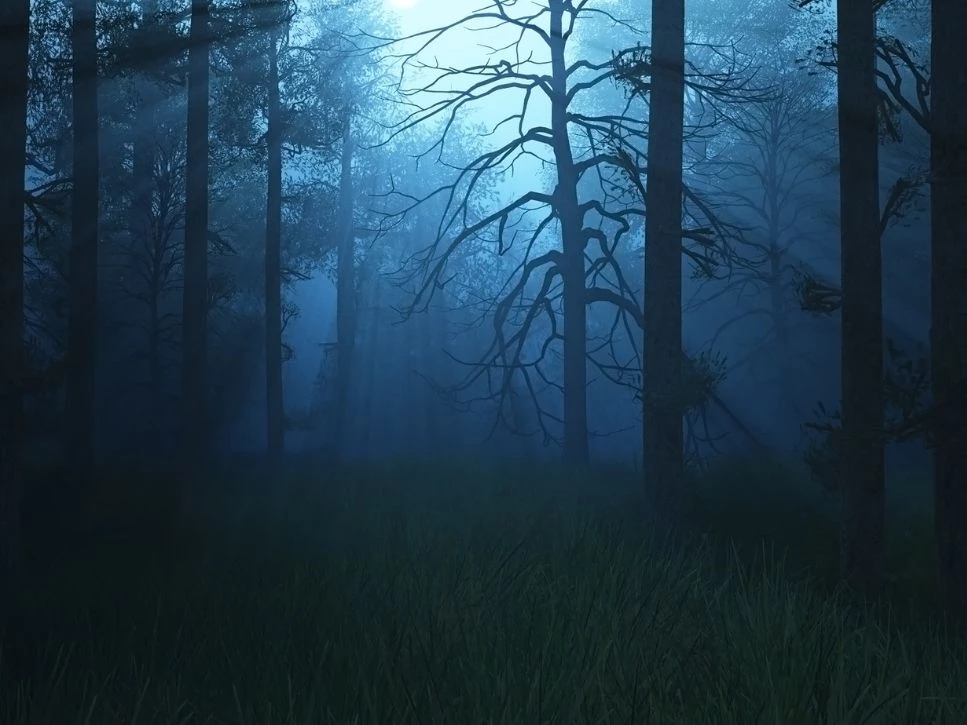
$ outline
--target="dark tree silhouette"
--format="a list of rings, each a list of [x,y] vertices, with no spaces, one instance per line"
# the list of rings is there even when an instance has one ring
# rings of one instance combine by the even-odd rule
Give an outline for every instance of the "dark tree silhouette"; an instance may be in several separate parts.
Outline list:
[[[885,499],[884,450],[886,441],[884,348],[882,302],[882,231],[890,210],[880,211],[879,185],[880,108],[883,97],[878,87],[876,13],[887,0],[837,0],[837,35],[832,60],[825,62],[837,70],[837,92],[840,170],[841,261],[841,288],[806,277],[800,284],[804,307],[817,311],[841,310],[841,408],[836,426],[827,426],[834,463],[832,473],[842,497],[840,556],[842,581],[856,593],[867,596],[877,593],[882,585],[885,559],[884,544]],[[802,7],[813,4],[814,0],[799,0]]]
[[[645,226],[643,393],[643,466],[646,486],[650,493],[658,520],[665,526],[676,526],[682,513],[684,474],[682,330],[682,180],[685,73],[685,9],[683,0],[657,0],[652,3],[652,66],[649,116],[648,165],[646,188],[647,210]]]
[[[686,308],[695,308],[736,296],[734,310],[713,333],[707,344],[714,349],[721,338],[739,329],[754,329],[755,335],[744,355],[729,360],[729,372],[748,365],[759,384],[759,369],[767,370],[768,383],[776,392],[771,424],[779,432],[793,420],[798,431],[797,378],[817,367],[809,349],[798,343],[809,319],[797,308],[796,285],[809,261],[802,259],[807,244],[815,239],[807,220],[819,197],[816,184],[824,173],[821,162],[833,148],[827,113],[815,111],[823,88],[812,75],[782,72],[776,76],[767,99],[738,108],[730,115],[725,133],[736,140],[721,152],[696,164],[707,183],[718,191],[730,212],[741,217],[744,231],[735,249],[742,258],[723,284],[705,285]]]
[[[151,140],[150,169],[139,169],[135,158],[136,177],[132,182],[136,213],[129,234],[115,254],[119,271],[116,286],[128,317],[119,328],[136,332],[138,344],[131,344],[131,359],[139,366],[146,366],[147,378],[138,381],[138,387],[147,386],[151,404],[151,429],[156,436],[160,431],[165,385],[170,365],[168,350],[175,345],[183,326],[180,311],[171,303],[182,295],[184,248],[180,234],[184,225],[186,200],[184,195],[186,166],[183,135],[162,140],[156,132]]]
[[[884,561],[884,417],[883,386],[882,279],[878,157],[879,137],[877,112],[878,94],[876,78],[876,22],[873,1],[837,0],[837,52],[840,165],[842,316],[842,406],[841,489],[843,494],[841,552],[842,577],[845,583],[860,594],[875,594],[882,584]]]
[[[281,240],[282,206],[282,113],[280,97],[279,74],[280,30],[272,24],[269,28],[267,95],[267,123],[266,142],[268,155],[267,168],[268,177],[265,255],[265,337],[267,406],[266,410],[267,450],[270,463],[278,465],[284,453],[284,411],[282,377],[283,349],[282,337]]]
[[[130,286],[123,287],[132,299],[143,304],[147,313],[146,329],[147,347],[146,353],[152,408],[152,420],[156,425],[159,418],[162,373],[161,352],[164,322],[160,306],[163,295],[170,287],[166,272],[170,272],[180,260],[180,255],[172,260],[174,248],[170,233],[165,233],[165,221],[173,200],[170,194],[165,196],[164,181],[156,173],[155,135],[159,109],[163,96],[157,81],[150,77],[138,78],[135,107],[133,111],[133,157],[129,214],[127,255],[132,269],[138,269],[145,284],[135,292]],[[157,0],[142,0],[139,32],[134,38],[148,40],[160,20]],[[166,214],[156,216],[154,212],[155,191],[159,191],[159,209],[164,208]],[[155,68],[150,64],[145,69],[154,76]]]
[[[209,212],[209,112],[210,34],[209,0],[192,0],[188,61],[185,237],[183,261],[184,273],[183,297],[181,435],[182,454],[186,462],[197,462],[207,450],[208,425],[206,372],[207,360],[207,336],[209,304],[208,256]]]
[[[388,44],[415,42],[419,49],[400,53],[404,68],[417,67],[436,76],[432,80],[402,91],[410,113],[394,128],[393,137],[426,122],[442,121],[443,132],[423,155],[435,154],[442,167],[452,167],[445,154],[451,133],[464,109],[516,94],[512,108],[493,130],[513,129],[513,136],[455,168],[455,180],[422,197],[399,195],[404,201],[394,221],[433,199],[443,199],[444,209],[433,241],[414,255],[400,279],[413,285],[414,299],[404,312],[424,311],[433,295],[450,280],[456,250],[467,245],[491,243],[498,257],[519,249],[518,262],[492,305],[494,341],[462,386],[463,391],[480,382],[503,415],[513,376],[520,376],[535,408],[545,439],[562,441],[565,459],[578,465],[588,462],[588,363],[612,380],[616,369],[588,350],[587,307],[598,302],[616,306],[615,331],[641,329],[641,305],[621,268],[616,252],[636,231],[644,214],[641,192],[622,183],[626,174],[635,175],[643,166],[646,124],[629,102],[621,112],[588,110],[581,104],[595,89],[618,80],[650,76],[651,63],[641,46],[620,50],[609,59],[566,61],[577,25],[597,19],[630,26],[587,1],[547,0],[523,10],[515,3],[493,0],[487,6],[452,23],[402,39],[377,39]],[[453,31],[483,32],[497,25],[515,28],[517,39],[488,62],[454,69],[423,59],[436,41]],[[493,177],[513,171],[523,157],[537,158],[545,168],[554,168],[547,192],[540,184],[493,211],[475,209],[476,193]],[[715,255],[715,225],[706,219],[703,227],[682,231],[679,212],[679,250],[704,265]],[[691,79],[698,93],[734,93],[740,88],[731,75]],[[548,409],[537,399],[540,388],[556,388],[563,397],[562,415]],[[533,122],[538,98],[549,104],[548,125]],[[561,348],[561,383],[546,367]],[[685,194],[698,210],[708,211],[695,194]],[[594,197],[585,190],[593,184],[604,191]],[[464,88],[448,88],[456,80],[468,82]],[[533,332],[543,337],[534,353]]]
[[[931,242],[932,276],[931,333],[933,398],[940,403],[957,402],[936,428],[934,436],[934,474],[936,527],[942,600],[948,613],[962,621],[967,620],[967,426],[964,419],[967,414],[967,307],[967,77],[964,70],[964,49],[967,45],[967,5],[956,0],[932,0],[932,37],[929,123],[931,134]]]
[[[94,399],[95,395],[98,277],[99,207],[100,163],[96,0],[76,0],[73,5],[72,36],[73,68],[73,182],[69,268],[70,298],[67,351],[69,362],[66,381],[67,459],[76,474],[85,477],[92,473],[94,462]]]
[[[424,87],[405,91],[415,109],[396,129],[397,134],[435,118],[446,118],[443,137],[427,151],[439,150],[440,158],[454,120],[466,105],[518,90],[524,94],[521,108],[510,113],[501,126],[518,126],[516,137],[478,156],[458,171],[456,180],[405,208],[401,214],[439,194],[448,199],[436,240],[412,259],[412,279],[419,282],[410,312],[424,309],[434,291],[445,282],[450,255],[465,242],[495,233],[499,255],[520,239],[527,250],[513,280],[494,308],[495,339],[484,364],[474,368],[475,379],[496,368],[500,382],[493,386],[494,398],[503,402],[514,374],[524,375],[526,388],[533,393],[535,379],[548,381],[541,368],[552,345],[563,345],[563,383],[558,386],[563,396],[563,416],[543,410],[540,419],[562,426],[564,458],[579,465],[588,462],[586,308],[591,302],[614,296],[635,313],[640,309],[615,260],[612,249],[630,229],[629,218],[643,215],[640,206],[619,204],[609,210],[598,199],[579,204],[578,187],[582,178],[622,163],[605,143],[617,134],[642,140],[644,125],[630,114],[597,116],[579,112],[575,99],[620,73],[611,60],[566,62],[567,48],[577,22],[601,11],[587,8],[588,3],[548,0],[527,13],[514,14],[512,4],[494,0],[487,8],[471,13],[451,25],[427,31],[414,38],[425,48],[452,30],[467,27],[481,30],[496,22],[518,28],[520,38],[539,43],[546,58],[544,66],[521,52],[515,59],[456,69],[428,64],[439,76]],[[491,175],[511,168],[523,157],[532,154],[545,155],[555,168],[554,191],[531,190],[493,212],[470,221],[468,214],[475,191]],[[601,248],[596,272],[610,268],[615,274],[617,290],[587,285],[585,249],[592,240]],[[545,314],[551,329],[537,359],[526,359],[525,346],[536,321]],[[550,126],[527,125],[524,120],[538,94],[550,103]],[[594,140],[591,154],[576,159],[569,133],[577,130]],[[436,86],[458,76],[472,79],[469,88],[436,98]],[[531,254],[545,233],[557,228],[561,246],[539,254]],[[592,226],[606,220],[619,228],[615,240]],[[420,106],[419,92],[429,90],[431,101]],[[522,310],[522,320],[513,328],[514,313]],[[641,148],[629,145],[630,153],[639,158]],[[540,286],[535,296],[527,294],[532,284]]]
[[[355,146],[352,131],[352,122],[348,115],[344,120],[340,178],[336,274],[337,278],[336,324],[337,328],[335,412],[331,443],[336,456],[340,455],[347,439],[349,398],[352,382],[356,331],[357,327],[355,253],[356,231],[354,222],[353,156]]]
[[[26,163],[27,122],[27,102],[29,78],[29,0],[11,0],[0,5],[0,66],[4,69],[0,81],[0,157],[0,249],[0,356],[0,591],[12,592],[20,558],[20,520],[23,468],[23,433],[22,388],[25,362],[24,337],[24,179]],[[0,600],[0,629],[5,625],[4,608],[7,597],[3,596]]]

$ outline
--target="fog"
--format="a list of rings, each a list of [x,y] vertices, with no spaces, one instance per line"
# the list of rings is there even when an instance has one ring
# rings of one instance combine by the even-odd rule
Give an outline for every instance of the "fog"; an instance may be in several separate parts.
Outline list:
[[[405,724],[967,722],[967,244],[967,97],[963,90],[967,3],[947,0],[0,0],[0,533],[0,725],[67,723]]]
[[[494,330],[494,314],[528,261],[561,245],[555,218],[531,237],[547,206],[533,201],[465,236],[441,269],[431,270],[448,244],[470,226],[529,192],[550,196],[555,190],[555,153],[540,137],[551,122],[548,95],[527,87],[549,71],[548,47],[527,23],[546,29],[546,2],[487,3],[416,0],[382,3],[359,0],[339,10],[314,2],[302,2],[286,26],[281,96],[300,130],[283,138],[283,383],[287,452],[360,460],[437,454],[555,459],[562,453],[562,337],[548,341],[552,315],[535,318],[519,348],[528,363],[504,378],[490,344],[521,329],[520,309]],[[690,462],[734,454],[800,457],[818,404],[835,410],[839,395],[839,316],[805,311],[796,291],[805,276],[836,288],[839,275],[839,198],[834,72],[821,56],[836,19],[832,7],[808,12],[758,3],[697,0],[688,7],[684,179],[687,189],[684,223],[705,235],[697,254],[683,260],[683,347],[714,367],[715,384],[685,418]],[[184,89],[158,75],[155,60],[138,65],[136,48],[107,69],[101,81],[102,222],[96,446],[102,456],[170,456],[177,446],[179,330],[145,339],[146,292],[130,283],[139,262],[122,220],[130,201],[132,107],[153,119],[156,150],[149,229],[166,233],[160,252],[174,261],[154,298],[161,315],[178,314],[184,171]],[[266,201],[264,41],[250,34],[233,39],[212,54],[210,216],[218,247],[210,246],[209,274],[225,287],[210,312],[211,442],[217,458],[262,452],[267,434],[262,275]],[[573,111],[587,120],[569,131],[578,164],[619,144],[643,173],[649,103],[614,75],[614,54],[650,42],[646,4],[583,2],[567,42],[567,62],[588,65],[574,74]],[[928,332],[926,134],[900,109],[881,148],[881,199],[890,199],[899,178],[909,180],[883,233],[885,334],[909,355],[917,356]],[[635,465],[641,460],[640,331],[628,311],[605,301],[588,304],[588,433],[592,461]],[[644,208],[624,170],[590,164],[578,187],[579,201],[606,211],[586,218],[614,248],[613,264],[604,258],[599,282],[640,310],[643,290]],[[342,135],[324,114],[342,103],[351,115],[355,314],[347,409],[337,415],[337,263]],[[36,217],[28,289],[37,355],[56,358],[65,331],[57,282],[47,278],[63,261],[65,224]],[[66,125],[64,76],[55,73],[33,93],[32,133],[53,167],[37,164],[27,172],[38,185],[56,183]],[[923,50],[924,9],[914,6],[881,14],[883,31]],[[106,55],[144,20],[136,5],[107,12],[102,47]],[[50,449],[59,397],[33,402],[37,451]],[[489,65],[520,77],[495,94],[470,91]],[[65,51],[55,32],[35,37],[32,52]],[[541,281],[536,271],[516,293],[519,304],[532,304]],[[917,103],[912,69],[899,69],[900,96]],[[921,466],[924,453],[917,443],[902,450],[901,460]],[[768,245],[780,260],[770,279]],[[480,174],[460,173],[476,157]],[[150,5],[163,21],[168,4]],[[330,450],[337,429],[340,451]]]
[[[803,444],[802,422],[812,419],[818,401],[834,408],[839,386],[838,322],[835,316],[820,317],[791,308],[791,369],[783,376],[767,350],[776,335],[762,315],[765,290],[725,290],[729,281],[697,281],[685,274],[685,346],[719,356],[727,363],[715,400],[703,412],[696,454],[754,453],[766,448],[796,456]],[[492,433],[486,406],[464,412],[431,384],[463,377],[452,357],[464,357],[485,342],[488,324],[472,335],[454,333],[438,347],[427,343],[421,318],[403,319],[391,309],[405,303],[389,285],[381,293],[396,301],[373,313],[374,333],[361,332],[360,366],[367,371],[354,392],[353,431],[345,453],[353,457],[432,456],[444,446],[448,453],[555,458],[554,446],[537,435],[521,437],[500,429]],[[788,179],[789,252],[787,263],[833,282],[839,277],[838,194],[835,151],[834,72],[794,65],[805,55],[791,39],[783,56],[756,47],[757,32],[771,41],[783,34],[782,21],[739,38],[719,28],[723,10],[714,7],[703,23],[701,2],[690,10],[691,32],[697,43],[716,44],[717,53],[735,42],[748,74],[765,89],[779,80],[819,100],[818,105],[801,104],[788,112],[807,116],[789,119],[788,138],[777,137]],[[927,257],[924,250],[926,190],[922,187],[885,237],[885,313],[887,334],[908,351],[926,343],[928,304]],[[292,284],[286,296],[301,312],[285,330],[294,357],[285,366],[286,409],[293,411],[311,410],[325,399],[326,349],[337,343],[334,282],[319,276]],[[692,144],[687,177],[696,188],[706,188],[722,219],[740,229],[737,249],[768,234],[758,211],[735,197],[760,193],[753,179],[725,170],[730,163],[755,163],[755,148],[738,139],[725,119]],[[409,59],[399,87],[409,92],[434,80],[438,69],[498,62],[502,56],[491,49],[512,45],[518,32],[510,26],[486,30],[450,31],[412,58],[417,38],[395,45],[387,62],[396,78],[401,57]],[[633,463],[640,457],[640,403],[630,390],[600,380],[590,382],[592,452],[595,461]],[[518,131],[503,120],[522,104],[523,92],[512,90],[461,109],[458,121],[481,132],[474,144],[496,149]],[[576,56],[600,61],[616,48],[648,39],[623,23],[647,24],[647,14],[595,18],[578,26]],[[257,451],[264,438],[264,369],[252,367],[244,393],[245,407],[222,440],[227,451]],[[395,8],[391,19],[399,36],[416,36],[460,19],[470,6],[424,0],[406,8]],[[881,195],[886,200],[896,179],[925,161],[927,138],[910,127],[902,140],[883,149]],[[546,157],[526,156],[509,164],[491,191],[504,201],[533,188],[550,191]],[[320,432],[301,430],[288,433],[287,449],[310,452],[320,447]],[[594,102],[616,108],[623,104],[623,92],[612,84],[596,91]],[[608,327],[613,313],[599,305],[589,310],[589,329]],[[529,105],[527,121],[544,124],[550,109],[539,101]],[[440,87],[458,92],[469,83],[455,76]],[[374,116],[400,115],[381,104],[367,111]],[[628,240],[632,256],[641,252],[640,232]],[[925,457],[908,447],[903,455],[922,465]],[[558,406],[553,390],[544,390],[545,405]],[[815,22],[831,27],[836,15],[831,12]],[[434,153],[420,160],[424,169],[434,167]],[[436,140],[439,125],[422,144],[421,151]],[[375,410],[373,419],[359,425],[359,414]],[[781,60],[791,65],[786,71],[765,64]],[[721,113],[756,113],[738,105]],[[538,54],[538,47],[522,47],[514,52]],[[408,103],[424,103],[419,94],[410,95]],[[361,361],[376,359],[375,369]]]

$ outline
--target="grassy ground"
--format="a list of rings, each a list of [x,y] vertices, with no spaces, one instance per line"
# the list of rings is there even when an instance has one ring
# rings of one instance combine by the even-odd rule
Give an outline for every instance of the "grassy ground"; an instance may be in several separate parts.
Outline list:
[[[923,617],[892,618],[847,607],[825,584],[835,563],[835,533],[829,504],[780,466],[761,463],[722,465],[697,479],[693,537],[673,547],[651,541],[641,522],[641,498],[635,479],[620,469],[571,474],[545,469],[456,465],[371,467],[327,477],[315,466],[294,467],[276,479],[236,470],[175,487],[167,476],[117,471],[105,478],[84,532],[47,515],[31,528],[30,571],[0,657],[0,724],[22,725],[207,723],[305,725],[312,723],[433,724],[651,723],[728,725],[823,723],[967,723],[967,662],[962,647]],[[930,610],[926,529],[893,517],[890,559],[896,597]]]

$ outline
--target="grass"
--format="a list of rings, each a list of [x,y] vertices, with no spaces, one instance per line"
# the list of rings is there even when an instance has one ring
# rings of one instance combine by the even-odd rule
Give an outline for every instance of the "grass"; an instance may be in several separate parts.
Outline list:
[[[829,565],[828,507],[790,506],[792,491],[762,497],[748,468],[723,466],[700,478],[694,517],[697,535],[674,546],[653,541],[641,525],[641,497],[633,478],[619,469],[574,473],[520,466],[386,465],[324,477],[312,466],[295,466],[278,479],[237,471],[174,487],[168,476],[118,472],[103,479],[101,501],[84,531],[33,525],[30,570],[0,656],[0,723],[15,725],[229,723],[233,725],[396,724],[685,723],[689,724],[967,723],[967,661],[961,647],[926,619],[897,622],[848,606],[812,573]]]
[[[823,491],[803,470],[778,460],[759,459],[730,461],[718,465],[700,478],[694,517],[703,529],[714,532],[718,538],[739,546],[745,555],[758,554],[764,541],[780,551],[792,569],[806,573],[827,592],[834,590],[838,580],[838,507],[836,499]],[[892,608],[914,616],[939,606],[936,555],[934,545],[931,490],[926,476],[899,470],[888,475],[886,515],[887,533],[886,544],[887,592]]]

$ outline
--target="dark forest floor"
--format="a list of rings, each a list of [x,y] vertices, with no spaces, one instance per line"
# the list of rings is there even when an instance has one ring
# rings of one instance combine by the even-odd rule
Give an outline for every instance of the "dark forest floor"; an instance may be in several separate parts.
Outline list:
[[[41,477],[34,482],[28,529],[28,573],[0,653],[0,723],[7,725],[206,723],[305,725],[315,723],[430,724],[653,723],[712,724],[967,723],[967,649],[932,618],[934,584],[929,520],[902,496],[891,506],[888,601],[868,609],[848,606],[834,587],[836,561],[835,508],[796,473],[774,463],[724,463],[696,477],[690,534],[673,546],[652,541],[643,523],[640,487],[627,470],[603,469],[571,474],[550,467],[443,464],[371,466],[328,474],[320,464],[303,463],[271,478],[244,464],[188,481],[120,466],[102,476],[96,504],[83,514],[52,505],[61,482]]]

